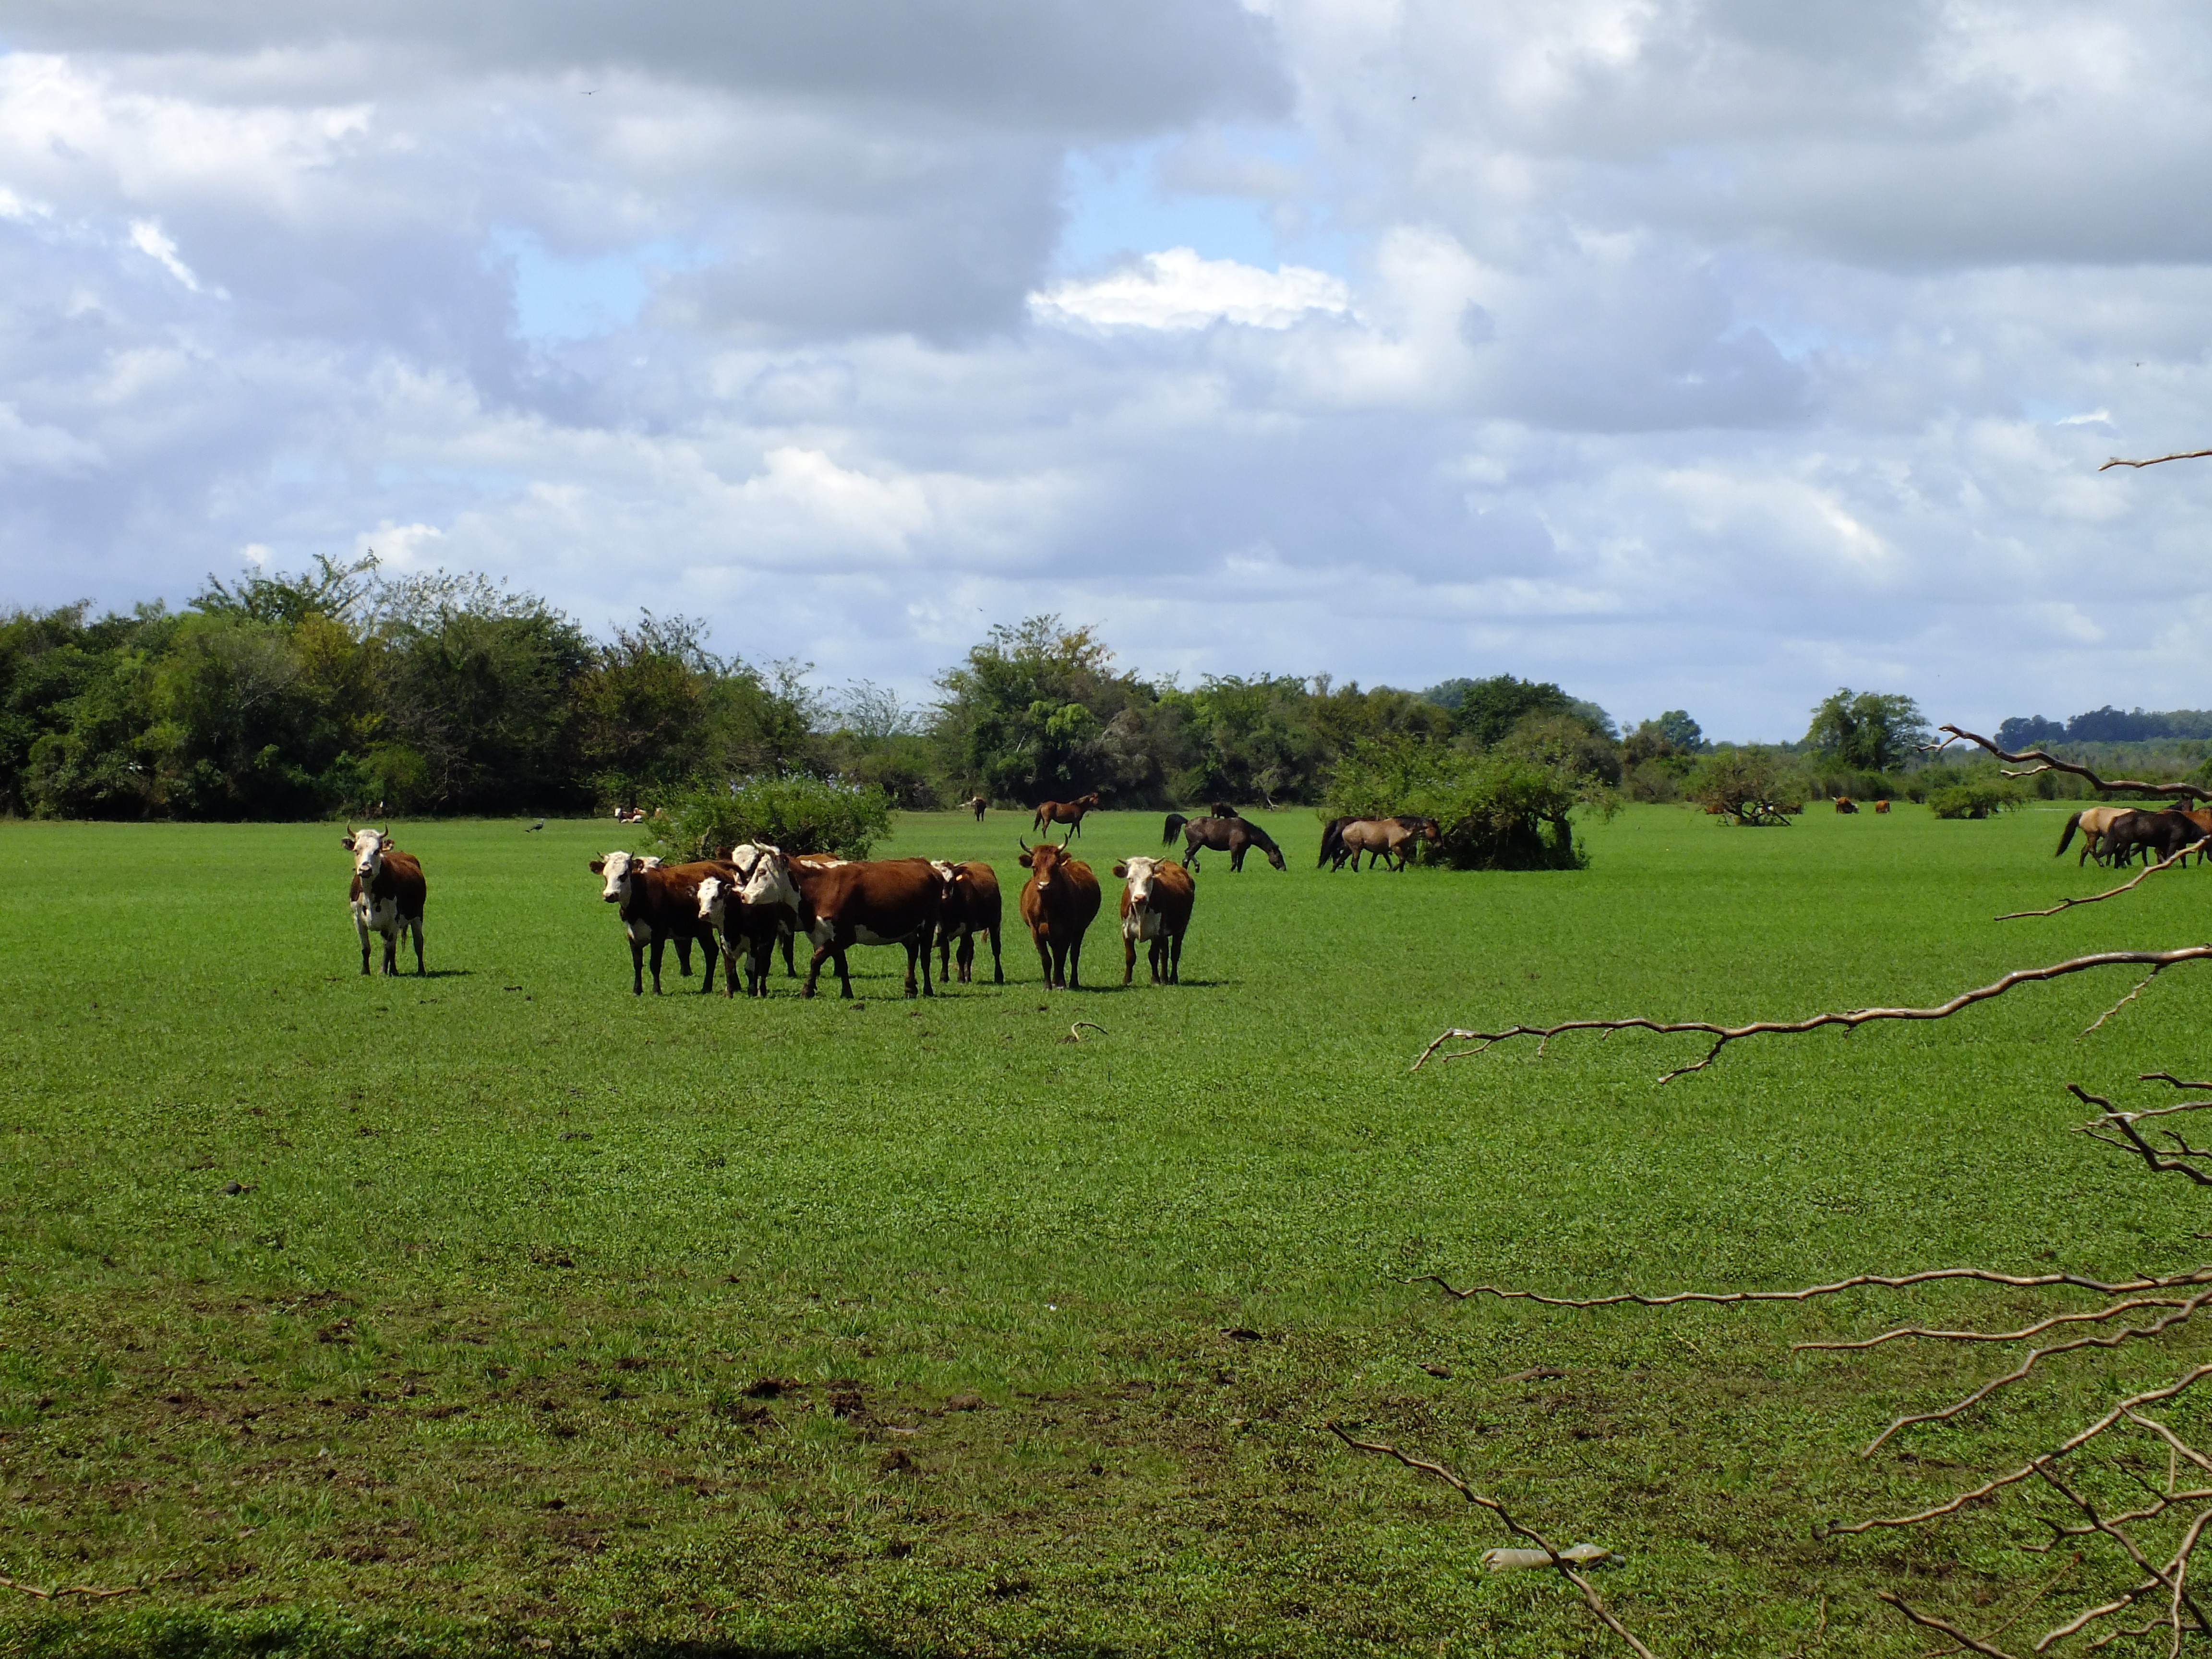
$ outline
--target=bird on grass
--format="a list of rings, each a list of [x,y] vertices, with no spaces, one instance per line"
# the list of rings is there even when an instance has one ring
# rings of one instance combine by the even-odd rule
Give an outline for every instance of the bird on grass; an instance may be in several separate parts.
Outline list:
[[[542,830],[545,824],[546,820],[541,817],[528,826],[526,833]]]

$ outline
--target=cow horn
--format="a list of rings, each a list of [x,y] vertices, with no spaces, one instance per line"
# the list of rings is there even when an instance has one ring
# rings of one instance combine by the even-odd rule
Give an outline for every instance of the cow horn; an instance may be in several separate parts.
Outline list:
[[[1024,840],[1018,836],[1018,845],[1023,852],[1030,851]]]

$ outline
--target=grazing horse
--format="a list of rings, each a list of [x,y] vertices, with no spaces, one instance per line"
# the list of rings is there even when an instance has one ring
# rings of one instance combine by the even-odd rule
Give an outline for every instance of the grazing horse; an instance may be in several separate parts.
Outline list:
[[[1858,813],[1859,808],[1852,799],[1846,794],[1833,798],[1834,810],[1839,815],[1850,815]]]
[[[2078,827],[2083,837],[2082,851],[2077,859],[2077,867],[2093,856],[2102,863],[2106,851],[2100,846],[2100,837],[2115,820],[2131,810],[2124,806],[2103,805],[2078,811],[2068,818],[2053,857],[2062,854],[2073,838]]]
[[[1087,811],[1100,809],[1100,795],[1094,792],[1069,802],[1042,801],[1036,806],[1032,830],[1048,830],[1052,823],[1066,823],[1071,826],[1068,836],[1063,838],[1063,844],[1079,835],[1082,819]]]
[[[1361,853],[1367,854],[1370,864],[1395,860],[1395,867],[1401,872],[1408,860],[1409,850],[1419,840],[1440,840],[1440,832],[1430,819],[1388,818],[1353,820],[1344,824],[1340,832],[1341,844],[1357,871]]]
[[[1179,830],[1185,841],[1184,866],[1194,874],[1198,870],[1198,856],[1202,850],[1223,850],[1230,853],[1231,872],[1240,872],[1246,853],[1255,845],[1261,849],[1270,864],[1279,872],[1286,868],[1280,849],[1263,829],[1248,819],[1211,817],[1189,819],[1171,812],[1166,818],[1163,844],[1170,843]]]
[[[2202,843],[2211,831],[2194,815],[2176,809],[2155,811],[2126,811],[2110,823],[2100,837],[2102,850],[2112,857],[2116,867],[2131,862],[2136,850],[2142,850],[2149,862],[2154,853],[2160,862],[2188,847]]]
[[[979,793],[969,799],[963,804],[973,810],[976,822],[980,823],[983,821],[988,805],[988,798]]]

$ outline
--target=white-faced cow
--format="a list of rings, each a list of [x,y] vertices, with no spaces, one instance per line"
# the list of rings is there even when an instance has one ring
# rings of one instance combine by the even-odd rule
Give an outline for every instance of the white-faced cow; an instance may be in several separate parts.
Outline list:
[[[793,939],[799,928],[799,895],[787,863],[776,848],[743,843],[732,848],[728,861],[735,872],[728,877],[708,876],[698,886],[699,914],[723,940],[726,994],[737,994],[738,958],[745,958],[745,994],[764,997],[775,943],[781,941],[787,972],[794,974]]]
[[[915,963],[921,962],[921,995],[933,996],[930,955],[947,884],[928,861],[920,859],[851,862],[797,857],[788,860],[791,877],[799,891],[800,924],[817,945],[801,994],[813,997],[823,962],[834,960],[843,999],[853,998],[846,952],[853,945],[904,945],[908,957],[904,993],[915,995]]]
[[[1024,845],[1018,862],[1031,872],[1018,898],[1022,917],[1030,929],[1048,988],[1079,988],[1079,958],[1084,934],[1099,910],[1100,888],[1088,864],[1066,855],[1065,846],[1047,842],[1032,849]]]
[[[418,860],[392,846],[389,830],[349,829],[341,844],[355,854],[355,868],[349,888],[349,902],[361,945],[362,975],[370,974],[371,933],[383,935],[383,973],[397,975],[397,945],[402,933],[411,933],[419,975],[424,973],[422,923],[427,887]]]
[[[1179,984],[1179,955],[1194,903],[1194,884],[1187,871],[1177,862],[1162,858],[1133,857],[1115,864],[1113,873],[1125,881],[1120,903],[1125,951],[1125,987],[1132,981],[1138,943],[1148,942],[1152,983]]]
[[[959,983],[971,982],[977,934],[988,934],[994,956],[994,983],[1005,982],[1000,958],[1001,896],[999,882],[993,866],[979,860],[957,864],[938,863],[933,866],[947,884],[946,897],[938,931],[940,982],[951,982],[955,963],[950,954],[957,940],[957,969]]]
[[[699,942],[704,956],[702,992],[711,992],[718,945],[714,929],[699,916],[698,884],[708,876],[731,877],[732,866],[715,860],[669,866],[618,850],[590,862],[590,870],[603,878],[603,900],[618,907],[633,957],[633,994],[641,994],[646,948],[650,945],[654,994],[661,994],[660,974],[665,945],[672,939],[677,945],[681,974],[690,975],[690,945]]]

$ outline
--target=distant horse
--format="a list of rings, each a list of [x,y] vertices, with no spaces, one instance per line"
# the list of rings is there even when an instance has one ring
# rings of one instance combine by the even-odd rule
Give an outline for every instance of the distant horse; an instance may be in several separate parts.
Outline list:
[[[2104,805],[2081,810],[2069,816],[2053,856],[2061,855],[2070,842],[2078,827],[2083,837],[2082,851],[2077,859],[2077,866],[2094,856],[2101,863],[2107,854],[2099,844],[2104,833],[2116,819],[2132,809],[2123,806]]]
[[[1342,831],[1346,825],[1357,821],[1354,817],[1346,816],[1330,820],[1323,828],[1316,867],[1328,863],[1333,869],[1340,867],[1349,855],[1343,842]],[[1168,839],[1172,839],[1172,830]]]
[[[1261,827],[1241,817],[1206,817],[1190,820],[1177,813],[1170,813],[1165,821],[1164,844],[1171,843],[1179,830],[1186,842],[1184,866],[1194,873],[1197,872],[1199,853],[1207,849],[1229,852],[1232,872],[1240,871],[1246,854],[1253,846],[1260,848],[1271,865],[1279,871],[1286,869],[1281,850]]]
[[[1209,812],[1212,817],[1228,818],[1236,818],[1240,816],[1236,807],[1231,804],[1222,801],[1214,801],[1210,805]]]
[[[1354,820],[1342,825],[1341,844],[1357,871],[1361,853],[1366,854],[1371,864],[1393,860],[1395,868],[1401,872],[1408,861],[1410,850],[1419,841],[1440,842],[1440,829],[1432,819],[1402,817]]]
[[[988,805],[988,798],[980,793],[970,798],[963,804],[973,810],[977,823],[982,822]]]
[[[1033,830],[1048,830],[1052,823],[1066,823],[1072,826],[1062,844],[1079,835],[1082,819],[1087,811],[1100,808],[1100,795],[1095,792],[1066,803],[1044,801],[1038,804],[1033,822]]]

